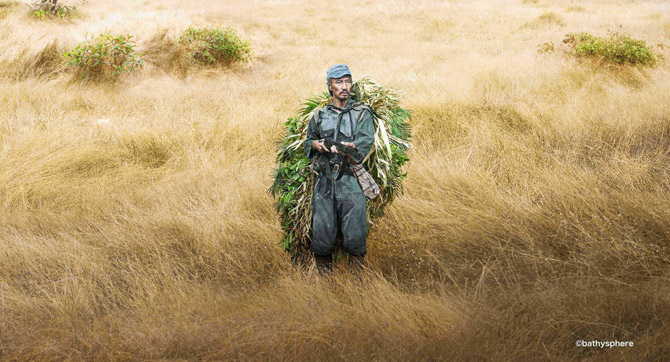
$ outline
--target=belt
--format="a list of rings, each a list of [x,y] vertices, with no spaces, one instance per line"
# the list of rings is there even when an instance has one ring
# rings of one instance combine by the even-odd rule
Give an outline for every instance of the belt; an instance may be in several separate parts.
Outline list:
[[[335,164],[331,164],[331,171],[335,173],[340,173],[338,172],[342,171],[342,174],[347,175],[353,176],[353,171],[352,173],[351,168],[348,163],[346,166],[346,167],[341,170],[342,163],[333,163]]]

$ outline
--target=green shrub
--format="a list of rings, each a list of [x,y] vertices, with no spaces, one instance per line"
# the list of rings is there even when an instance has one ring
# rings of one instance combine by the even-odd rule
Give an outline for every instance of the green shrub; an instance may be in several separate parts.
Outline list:
[[[651,48],[647,46],[645,41],[632,38],[628,36],[612,32],[609,38],[598,37],[586,32],[581,33],[571,33],[566,35],[563,42],[573,49],[575,55],[579,57],[591,57],[606,61],[610,63],[624,65],[628,64],[635,65],[639,64],[653,66],[657,63],[658,59]]]
[[[56,17],[63,19],[71,16],[75,14],[77,10],[77,6],[71,6],[59,4],[57,0],[38,0],[31,3],[33,11],[33,15],[40,19]]]
[[[199,28],[191,26],[182,32],[178,42],[188,47],[190,55],[196,63],[207,64],[212,64],[219,63],[228,64],[237,61],[249,61],[252,55],[252,51],[248,42],[241,40],[236,33],[236,32],[229,28],[223,28],[219,26],[212,28]]]
[[[106,34],[100,34],[96,37],[91,36],[91,38],[85,41],[80,43],[77,47],[63,53],[68,62],[67,65],[76,67],[76,70],[81,79],[103,79],[107,80],[114,79],[123,71],[130,73],[139,67],[143,66],[143,54],[137,54],[134,49],[135,43],[130,35],[112,35],[108,33]]]

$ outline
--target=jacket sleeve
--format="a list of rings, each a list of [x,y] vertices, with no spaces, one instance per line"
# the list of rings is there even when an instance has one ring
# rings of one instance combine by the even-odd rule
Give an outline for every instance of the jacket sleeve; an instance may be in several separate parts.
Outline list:
[[[370,150],[374,143],[375,132],[372,114],[366,109],[361,119],[356,126],[354,140],[353,142],[356,148],[359,152],[359,157],[354,159],[358,164],[363,160]]]
[[[305,155],[311,160],[313,156],[315,151],[312,147],[312,141],[320,139],[319,131],[315,121],[314,116],[312,116],[308,124],[306,134],[306,139],[304,143],[304,147]]]

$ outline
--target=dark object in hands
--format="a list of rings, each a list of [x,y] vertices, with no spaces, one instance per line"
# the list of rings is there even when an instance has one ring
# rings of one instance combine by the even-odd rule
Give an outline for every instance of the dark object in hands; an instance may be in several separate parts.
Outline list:
[[[348,156],[352,157],[354,160],[350,159],[351,162],[359,158],[359,152],[356,148],[342,144],[340,142],[328,139],[324,139],[324,144],[329,151],[333,145],[336,147],[337,151]],[[356,161],[351,163],[356,164]]]
[[[323,154],[319,154],[313,162],[314,170],[318,172],[322,170],[326,170],[326,176],[332,181],[338,181],[344,174],[344,169],[349,168],[351,173],[357,180],[365,197],[371,201],[380,194],[380,189],[371,175],[366,171],[364,166],[355,162],[354,158],[359,158],[359,151],[355,148],[330,139],[323,139],[318,141],[322,143],[329,151],[334,145],[337,151],[347,156],[341,164],[336,164],[337,168],[335,171],[339,173],[336,179],[331,174],[331,168],[327,157]]]

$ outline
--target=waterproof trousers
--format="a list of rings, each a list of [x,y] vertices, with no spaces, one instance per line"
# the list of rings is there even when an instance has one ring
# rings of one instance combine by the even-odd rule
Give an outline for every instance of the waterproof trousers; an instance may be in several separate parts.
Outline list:
[[[338,229],[341,224],[343,239],[343,246],[350,254],[361,256],[366,254],[367,220],[366,199],[356,178],[349,174],[344,174],[340,180],[331,181],[324,173],[320,173],[315,184],[312,202],[312,224],[313,236],[310,249],[315,255],[324,256],[331,255],[335,248],[334,244]]]

